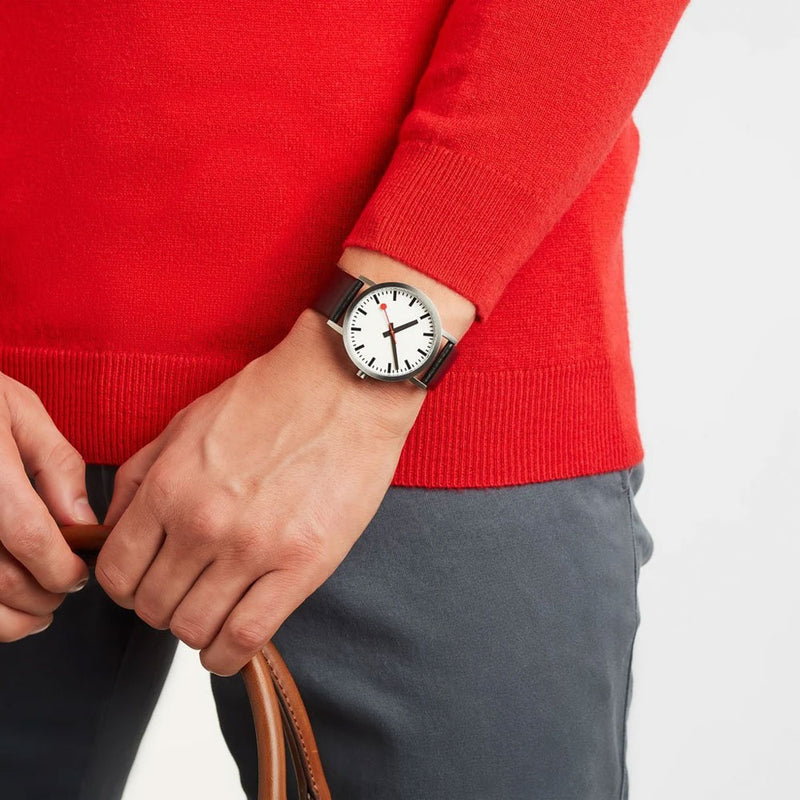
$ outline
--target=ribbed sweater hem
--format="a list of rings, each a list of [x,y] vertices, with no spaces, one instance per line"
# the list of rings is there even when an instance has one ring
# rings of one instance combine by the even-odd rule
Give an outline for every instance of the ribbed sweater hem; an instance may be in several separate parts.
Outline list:
[[[513,485],[566,478],[627,468],[641,461],[643,453],[635,418],[632,375],[628,366],[612,365],[606,358],[527,369],[472,371],[455,369],[427,398],[402,451],[392,485],[437,488],[465,488]],[[233,359],[187,355],[130,353],[5,346],[0,348],[0,370],[31,387],[38,394],[57,426],[88,463],[120,464],[156,436],[177,411],[245,366]],[[466,407],[472,410],[467,425],[458,410]]]

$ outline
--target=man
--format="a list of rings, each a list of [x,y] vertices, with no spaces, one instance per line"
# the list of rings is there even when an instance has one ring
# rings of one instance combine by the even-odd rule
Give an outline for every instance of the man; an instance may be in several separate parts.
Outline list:
[[[682,0],[588,3],[419,0],[388,9],[351,0],[336,4],[154,3],[3,4],[0,229],[0,640],[0,772],[4,797],[118,798],[179,638],[198,651],[212,681],[223,730],[250,797],[256,792],[252,732],[238,670],[269,638],[281,649],[305,696],[335,798],[615,798],[625,795],[624,743],[638,568],[649,556],[650,538],[632,506],[644,456],[637,431],[625,312],[620,230],[639,143],[631,114],[686,3]],[[57,525],[101,519],[115,526],[93,574],[66,546]]]

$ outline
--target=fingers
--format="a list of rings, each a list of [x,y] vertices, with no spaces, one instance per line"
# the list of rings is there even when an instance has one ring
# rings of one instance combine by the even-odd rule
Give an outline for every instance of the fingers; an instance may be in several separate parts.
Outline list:
[[[165,535],[161,521],[164,502],[155,502],[154,495],[162,491],[151,488],[156,483],[155,466],[147,474],[137,492],[114,526],[97,557],[95,568],[96,579],[109,596],[118,604],[133,610],[135,593],[142,579],[164,543]]]
[[[136,589],[134,600],[134,609],[139,617],[152,627],[160,629],[169,629],[173,613],[209,564],[211,558],[204,555],[201,548],[186,548],[185,539],[168,533],[161,548]]]
[[[113,528],[97,557],[95,571],[98,582],[110,597],[121,606],[131,609],[135,608],[135,595],[142,578],[156,557],[165,539],[163,527],[146,496],[146,487],[141,488],[162,448],[163,435],[149,442],[118,468],[115,474],[113,495],[103,522]],[[164,627],[154,618],[144,620],[154,627]],[[144,610],[145,615],[151,613],[147,605]],[[161,609],[155,608],[152,613],[157,615]]]
[[[51,623],[54,616],[50,615],[42,617],[33,616],[0,604],[0,641],[5,643],[16,641],[30,635],[44,631]]]
[[[0,605],[8,607],[35,616],[44,618],[53,613],[63,601],[64,594],[51,593],[43,589],[35,580],[32,575],[0,545]]]
[[[34,481],[36,489],[55,520],[61,524],[85,523],[94,524],[97,520],[88,502],[85,481],[85,464],[80,454],[65,438],[57,428],[38,397],[33,391],[17,382],[5,377],[4,382],[10,432],[18,450],[24,468]]]
[[[236,570],[233,563],[217,561],[206,568],[172,614],[169,627],[174,635],[190,647],[199,650],[209,646],[216,637],[229,615],[241,600],[254,580]]]
[[[17,446],[11,435],[9,426],[0,419],[0,541],[12,556],[24,566],[44,589],[56,593],[67,592],[89,576],[86,564],[71,551],[44,502],[34,489],[25,472]]]
[[[235,674],[269,641],[282,623],[300,604],[311,591],[304,591],[307,584],[292,570],[276,569],[264,575],[253,584],[226,620],[213,642],[199,654],[201,662],[206,669],[219,675],[228,676]]]

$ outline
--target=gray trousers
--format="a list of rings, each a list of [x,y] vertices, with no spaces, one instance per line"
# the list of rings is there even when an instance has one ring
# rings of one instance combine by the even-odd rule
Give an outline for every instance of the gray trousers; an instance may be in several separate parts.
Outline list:
[[[631,683],[631,653],[639,618],[636,595],[639,567],[649,559],[653,543],[632,502],[644,472],[641,464],[632,469],[567,480],[508,487],[454,490],[390,487],[375,517],[334,574],[291,615],[273,638],[297,680],[309,712],[334,800],[617,800],[627,797],[625,730]],[[169,631],[156,631],[109,600],[93,578],[82,592],[67,597],[48,631],[0,648],[0,796],[5,800],[113,800],[121,796],[130,767],[172,661],[177,642]],[[253,727],[241,677],[210,677],[222,732],[237,765],[247,797],[256,798],[256,757]],[[89,464],[86,477],[91,504],[102,519],[112,490],[115,466]]]

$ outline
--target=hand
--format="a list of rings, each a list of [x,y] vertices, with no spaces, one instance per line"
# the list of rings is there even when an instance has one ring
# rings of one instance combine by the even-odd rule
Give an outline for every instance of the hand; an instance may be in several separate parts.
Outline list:
[[[96,577],[111,598],[156,628],[167,629],[199,653],[204,668],[221,675],[233,675],[266,643],[295,608],[333,573],[374,515],[392,479],[403,445],[426,394],[414,385],[359,380],[340,340],[317,311],[305,310],[282,342],[177,414],[160,435],[120,466],[105,523],[115,526],[97,558]]]
[[[44,630],[52,621],[54,612],[69,592],[82,588],[88,577],[87,565],[70,550],[56,524],[97,523],[86,496],[85,465],[80,455],[59,432],[36,394],[30,388],[0,373],[0,642],[11,642]]]

